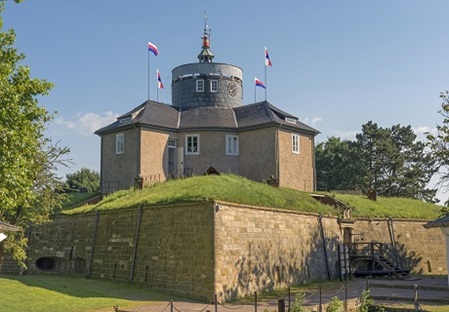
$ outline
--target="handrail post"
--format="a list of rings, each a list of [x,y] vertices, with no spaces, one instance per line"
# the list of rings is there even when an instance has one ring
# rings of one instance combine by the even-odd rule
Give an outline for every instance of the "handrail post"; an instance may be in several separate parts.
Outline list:
[[[418,287],[416,283],[414,286],[414,309],[415,311],[419,311],[420,309],[418,301],[418,294],[417,287]]]
[[[217,296],[218,295],[214,294],[214,298],[215,312],[218,312],[218,307]]]
[[[255,304],[255,312],[257,312],[257,304],[258,306],[257,299],[257,291],[254,292]]]
[[[320,284],[319,289],[319,312],[322,312],[322,287]]]

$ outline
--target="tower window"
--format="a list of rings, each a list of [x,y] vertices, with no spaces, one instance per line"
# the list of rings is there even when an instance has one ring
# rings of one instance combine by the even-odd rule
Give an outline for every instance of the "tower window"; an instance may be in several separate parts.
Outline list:
[[[122,133],[118,133],[120,134],[116,134],[116,154],[120,154],[124,153],[124,134]]]
[[[196,82],[196,92],[204,92],[204,79],[197,79]]]
[[[198,155],[199,153],[199,134],[193,134],[191,135],[186,135],[186,139],[185,150],[186,154],[194,155]]]
[[[300,152],[300,147],[299,134],[292,134],[292,152],[296,154],[299,154]]]
[[[211,80],[210,83],[210,88],[211,92],[215,92],[214,93],[218,92],[218,80]]]

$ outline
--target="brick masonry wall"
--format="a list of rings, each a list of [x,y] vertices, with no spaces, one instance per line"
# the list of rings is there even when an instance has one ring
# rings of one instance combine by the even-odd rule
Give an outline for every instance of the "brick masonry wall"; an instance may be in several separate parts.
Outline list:
[[[209,301],[216,292],[220,300],[227,300],[260,291],[309,281],[336,277],[337,257],[337,246],[342,243],[344,231],[336,218],[276,209],[247,206],[221,202],[203,202],[197,203],[138,208],[69,216],[56,216],[52,222],[31,229],[29,255],[27,262],[30,274],[45,273],[36,267],[36,260],[47,257],[57,259],[56,273],[138,283],[160,291]],[[426,220],[393,220],[393,227],[399,248],[416,273],[447,274],[444,236],[439,229],[423,229]],[[363,233],[364,242],[377,241],[389,243],[387,219],[359,219],[354,222],[354,231]],[[1,271],[6,272],[17,271],[17,267],[6,259]],[[320,223],[323,229],[328,263],[326,263]]]

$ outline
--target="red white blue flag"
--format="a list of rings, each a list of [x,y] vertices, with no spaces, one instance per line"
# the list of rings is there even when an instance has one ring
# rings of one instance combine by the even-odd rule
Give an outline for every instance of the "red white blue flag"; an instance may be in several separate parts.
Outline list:
[[[157,87],[160,89],[164,89],[163,82],[162,84],[160,72],[157,69]]]
[[[269,66],[271,67],[272,65],[269,55],[267,48],[265,46],[265,66]]]
[[[153,44],[150,42],[148,42],[148,51],[153,53],[156,57],[159,54],[157,46]]]
[[[260,88],[266,89],[265,85],[257,78],[255,76],[255,86],[262,87]]]

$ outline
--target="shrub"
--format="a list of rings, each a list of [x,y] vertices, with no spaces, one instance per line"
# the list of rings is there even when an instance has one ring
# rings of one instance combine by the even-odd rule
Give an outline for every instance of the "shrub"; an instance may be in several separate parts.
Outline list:
[[[300,293],[296,295],[295,300],[290,310],[292,312],[305,312],[305,307],[304,309],[303,304],[305,297],[304,293]]]
[[[343,305],[342,301],[337,297],[339,296],[335,296],[333,297],[332,297],[326,309],[326,312],[343,312]]]

